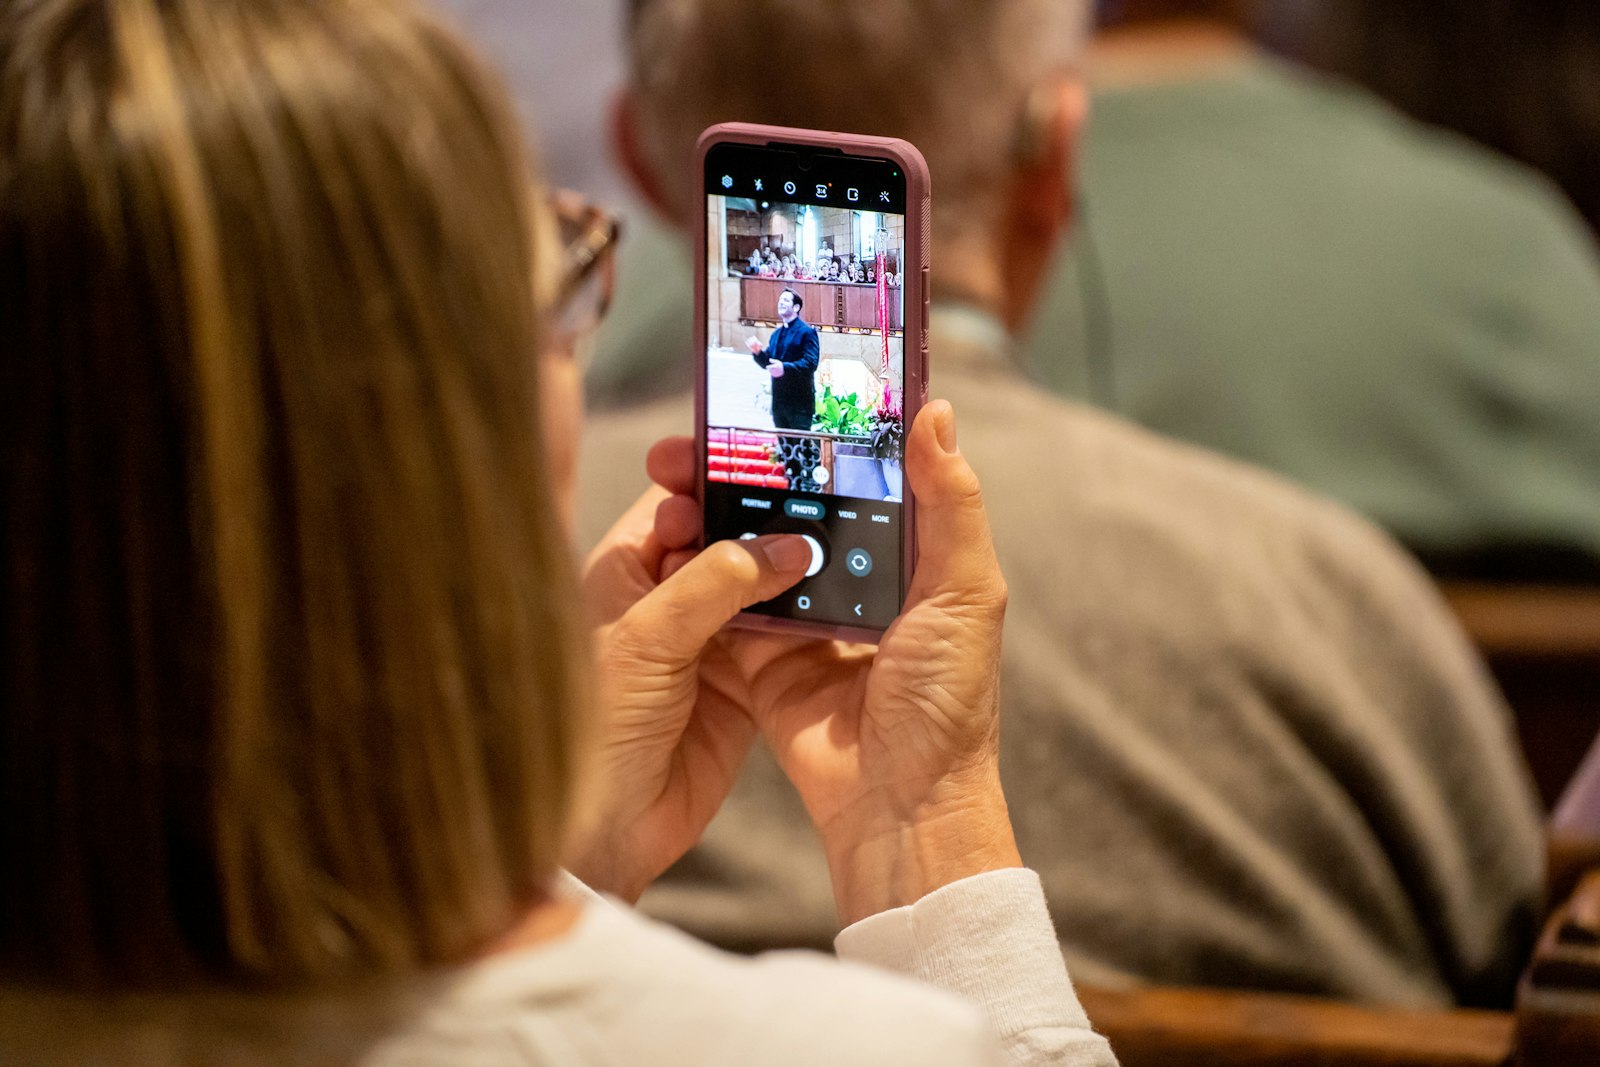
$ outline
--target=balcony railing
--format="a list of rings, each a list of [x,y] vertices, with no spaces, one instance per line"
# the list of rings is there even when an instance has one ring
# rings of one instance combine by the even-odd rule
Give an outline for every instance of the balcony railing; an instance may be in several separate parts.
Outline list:
[[[877,301],[879,288],[873,283],[794,281],[746,276],[740,279],[740,320],[751,323],[778,322],[777,305],[780,294],[787,288],[796,292],[803,300],[802,318],[813,326],[824,329],[874,332],[879,329]],[[887,288],[890,330],[898,334],[903,328],[902,289]]]

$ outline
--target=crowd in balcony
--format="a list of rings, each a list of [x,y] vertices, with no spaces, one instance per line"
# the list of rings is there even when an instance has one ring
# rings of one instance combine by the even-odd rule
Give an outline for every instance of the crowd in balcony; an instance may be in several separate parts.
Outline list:
[[[835,255],[829,246],[822,245],[815,260],[801,260],[792,253],[781,255],[770,246],[763,246],[752,250],[743,267],[744,276],[783,280],[867,284],[877,284],[876,266],[872,260],[864,260],[856,254]],[[899,277],[892,271],[886,271],[885,282],[891,289],[899,286]]]

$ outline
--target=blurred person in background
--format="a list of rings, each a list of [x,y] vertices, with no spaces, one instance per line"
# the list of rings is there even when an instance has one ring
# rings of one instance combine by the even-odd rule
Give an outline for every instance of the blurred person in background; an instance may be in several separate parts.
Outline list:
[[[679,290],[669,314],[634,306],[610,338],[649,337],[649,354],[599,349],[615,380],[650,389],[692,360],[690,238],[705,230],[692,150],[701,128],[736,119],[908,138],[925,153],[933,180],[931,383],[963,410],[962,450],[983,477],[998,550],[1011,583],[1003,682],[1005,780],[1024,853],[1048,881],[1065,954],[1079,977],[1268,988],[1395,1004],[1505,1004],[1530,943],[1539,896],[1541,848],[1537,811],[1500,699],[1426,578],[1387,538],[1338,506],[1254,469],[1170,440],[1030,384],[1012,358],[1012,337],[1030,320],[1077,202],[1073,173],[1086,96],[1078,75],[1086,7],[1057,0],[879,0],[871,5],[793,0],[636,0],[630,15],[630,83],[615,120],[621,157],[668,225],[652,263],[679,257],[683,268],[652,282]],[[644,899],[646,909],[730,948],[825,944],[835,924],[827,872],[802,805],[773,761],[755,758],[701,845]],[[659,434],[690,430],[693,398],[687,392],[595,419],[585,440],[580,497],[588,536],[598,535],[635,493],[624,472]],[[778,69],[764,61],[773,24],[808,44]]]
[[[1600,241],[1600,6],[1590,0],[1409,0],[1403,4],[1376,0],[1320,0],[1318,16],[1297,44],[1298,53],[1367,87],[1416,118],[1454,130],[1544,172],[1564,190]]]
[[[554,186],[580,191],[593,200],[621,210],[631,206],[624,178],[608,158],[604,103],[616,90],[623,77],[619,12],[614,4],[581,0],[435,0],[437,4],[505,74],[525,123],[545,148],[544,159]]]
[[[567,540],[578,395],[573,333],[597,311],[593,272],[611,235],[604,219],[578,212],[565,250],[502,89],[479,61],[420,7],[385,0],[48,0],[0,6],[0,550],[8,580],[0,625],[0,1062],[34,1067],[313,1064],[790,1064],[1115,1067],[1071,992],[1035,874],[1020,868],[996,764],[998,646],[1005,599],[976,482],[947,404],[926,408],[907,434],[907,474],[923,497],[920,570],[895,633],[870,651],[716,639],[734,613],[795,584],[811,559],[797,536],[692,551],[694,502],[658,490],[628,513],[578,581]],[[558,864],[629,901],[698,837],[760,728],[819,812],[836,861],[841,957],[734,959],[585,891]],[[765,691],[749,679],[797,672],[826,692]]]
[[[1600,251],[1565,198],[1533,170],[1404,117],[1361,88],[1264,55],[1242,29],[1254,5],[1230,0],[1124,0],[1106,7],[1087,65],[1095,106],[1082,151],[1083,210],[1023,352],[1031,373],[1057,391],[1089,400],[1163,432],[1272,468],[1356,508],[1390,530],[1442,575],[1551,578],[1600,576],[1600,318]],[[1516,7],[1532,23],[1545,4],[1384,3],[1377,27],[1412,25],[1429,9],[1428,30],[1386,47],[1382,32],[1369,48],[1384,57],[1393,80],[1415,78],[1474,114],[1498,115],[1525,102],[1495,50],[1451,48],[1483,8]],[[1596,159],[1593,137],[1568,147]]]

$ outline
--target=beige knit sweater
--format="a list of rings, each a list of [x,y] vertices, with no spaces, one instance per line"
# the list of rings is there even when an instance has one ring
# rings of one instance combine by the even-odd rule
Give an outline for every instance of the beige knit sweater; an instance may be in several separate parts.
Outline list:
[[[1383,534],[1345,510],[1265,474],[1036,390],[1015,372],[994,329],[964,312],[934,318],[932,392],[955,403],[961,447],[980,475],[1011,597],[1004,664],[1003,773],[1025,861],[1041,874],[1073,976],[1094,983],[1125,979],[1263,988],[1407,1005],[1505,1004],[1534,931],[1542,854],[1538,810],[1499,696],[1427,579]],[[826,946],[837,929],[826,870],[801,805],[768,756],[758,752],[701,845],[644,898],[645,909],[724,947]],[[587,432],[581,488],[584,533],[592,539],[644,486],[642,450],[660,435],[691,432],[692,403],[686,397],[595,419]]]

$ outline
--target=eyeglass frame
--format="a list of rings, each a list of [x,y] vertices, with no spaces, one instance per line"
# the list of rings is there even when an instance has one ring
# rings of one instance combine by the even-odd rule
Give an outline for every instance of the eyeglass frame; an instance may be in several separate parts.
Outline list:
[[[562,236],[561,273],[548,307],[553,324],[551,334],[554,347],[568,352],[583,365],[590,346],[586,345],[609,309],[615,286],[615,255],[622,227],[615,217],[572,190],[553,190],[548,197],[548,206]]]

